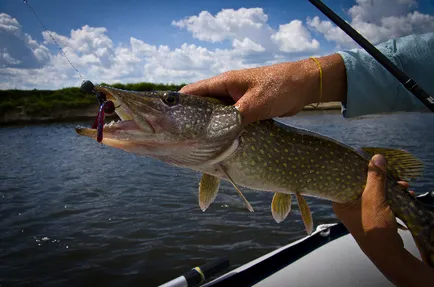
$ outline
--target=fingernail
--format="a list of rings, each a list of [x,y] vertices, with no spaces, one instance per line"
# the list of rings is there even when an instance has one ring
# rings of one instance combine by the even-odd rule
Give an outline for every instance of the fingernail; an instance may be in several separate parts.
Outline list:
[[[386,162],[384,157],[380,155],[375,155],[372,160],[373,160],[373,162],[376,166],[380,167],[384,167],[386,166]]]

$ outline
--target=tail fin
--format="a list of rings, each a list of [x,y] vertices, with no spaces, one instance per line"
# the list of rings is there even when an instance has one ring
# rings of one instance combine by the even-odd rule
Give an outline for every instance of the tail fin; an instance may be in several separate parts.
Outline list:
[[[434,268],[434,213],[431,207],[420,201],[416,198],[410,195],[403,187],[396,183],[390,183],[388,186],[387,198],[392,210],[398,218],[400,218],[406,225],[411,233],[420,252],[423,260],[426,263],[432,268]]]

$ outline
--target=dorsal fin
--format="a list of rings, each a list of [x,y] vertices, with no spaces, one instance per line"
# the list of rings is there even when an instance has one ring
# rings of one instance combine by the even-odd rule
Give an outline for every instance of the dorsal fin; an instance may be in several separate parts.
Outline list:
[[[422,162],[414,156],[408,152],[403,150],[393,149],[387,148],[367,147],[363,147],[362,150],[370,155],[371,157],[376,154],[382,154],[386,158],[388,170],[388,173],[392,174],[396,179],[403,180],[408,180],[417,178],[421,176],[423,172],[424,166]]]

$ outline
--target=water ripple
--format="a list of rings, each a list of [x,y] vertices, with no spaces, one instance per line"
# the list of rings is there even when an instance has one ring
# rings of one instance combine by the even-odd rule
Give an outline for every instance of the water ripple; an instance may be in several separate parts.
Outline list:
[[[0,133],[0,153],[2,160],[0,171],[0,269],[1,285],[81,286],[86,285],[109,286],[130,285],[151,286],[163,283],[207,260],[225,255],[229,257],[233,268],[304,236],[304,226],[297,208],[279,225],[272,218],[270,208],[272,194],[245,190],[245,194],[255,209],[254,213],[249,213],[230,184],[224,182],[216,200],[205,213],[200,210],[197,201],[197,191],[200,175],[190,170],[176,168],[155,160],[138,156],[97,144],[89,139],[77,136],[73,129],[76,123],[1,128]],[[434,158],[434,134],[429,132],[434,122],[434,116],[429,114],[404,114],[344,121],[338,113],[309,112],[282,121],[289,124],[310,129],[357,147],[370,146],[384,146],[407,149],[421,159],[426,165],[425,176],[411,184],[417,193],[434,190]],[[316,224],[336,222],[329,202],[319,199],[307,198]]]

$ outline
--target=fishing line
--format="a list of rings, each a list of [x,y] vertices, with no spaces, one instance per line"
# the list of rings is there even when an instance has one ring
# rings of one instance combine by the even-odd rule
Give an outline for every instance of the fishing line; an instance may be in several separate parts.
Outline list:
[[[28,0],[23,0],[24,4],[27,5],[33,14],[37,19],[43,28],[45,32],[47,32],[50,37],[60,50],[65,58],[71,66],[78,74],[81,78],[83,80],[85,80],[85,78],[79,71],[72,63],[64,51],[52,35],[46,27],[42,21],[38,16],[32,7],[28,2]]]

